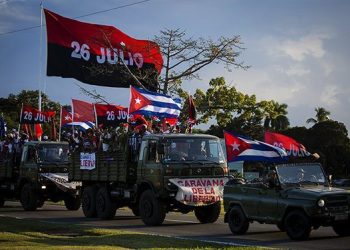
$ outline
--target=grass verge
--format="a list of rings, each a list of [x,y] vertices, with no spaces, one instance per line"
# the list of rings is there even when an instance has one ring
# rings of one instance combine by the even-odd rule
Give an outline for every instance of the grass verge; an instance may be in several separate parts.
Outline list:
[[[0,217],[0,249],[83,249],[130,249],[219,249],[233,249],[237,250],[242,249],[248,250],[253,249],[260,249],[253,247],[228,247],[223,245],[208,243],[192,240],[185,240],[160,236],[149,235],[135,232],[109,229],[104,229],[85,226],[79,226],[68,224],[57,224],[40,222],[35,220],[19,219],[4,217]]]

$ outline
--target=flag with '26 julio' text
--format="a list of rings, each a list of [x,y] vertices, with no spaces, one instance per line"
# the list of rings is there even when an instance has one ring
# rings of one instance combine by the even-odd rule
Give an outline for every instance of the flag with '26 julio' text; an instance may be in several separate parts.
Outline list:
[[[127,123],[128,115],[128,109],[125,107],[120,106],[116,105],[104,104],[95,104],[95,108],[98,126],[109,127],[116,127],[120,124],[123,123]]]
[[[48,123],[52,122],[52,120],[56,113],[55,111],[40,111],[37,109],[33,108],[29,106],[23,106],[21,113],[20,119],[20,123],[23,124],[37,124]]]
[[[85,83],[95,85],[115,87],[123,87],[127,88],[136,82],[129,71],[136,75],[143,76],[139,78],[147,89],[156,90],[158,86],[157,80],[163,65],[163,61],[159,46],[152,41],[134,39],[116,28],[112,26],[102,25],[83,22],[67,18],[45,9],[46,24],[47,30],[47,46],[48,50],[47,67],[47,76],[59,76],[65,78],[74,78]]]

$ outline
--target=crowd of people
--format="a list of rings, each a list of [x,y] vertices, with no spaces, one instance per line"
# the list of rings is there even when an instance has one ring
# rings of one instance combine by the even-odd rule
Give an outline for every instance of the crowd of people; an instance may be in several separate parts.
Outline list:
[[[67,141],[71,152],[77,151],[94,152],[100,151],[109,152],[115,151],[124,147],[129,147],[130,150],[136,154],[139,148],[143,136],[149,134],[176,133],[185,132],[186,128],[182,128],[178,125],[171,125],[168,123],[155,122],[151,123],[146,121],[143,117],[139,117],[133,122],[120,124],[117,128],[110,127],[104,128],[98,127],[94,127],[90,129],[83,130],[78,127],[62,129],[60,141]],[[32,140],[38,140],[23,132],[14,129],[6,133],[5,137],[0,139],[0,157],[3,158],[10,153],[15,159],[20,160],[22,149],[25,142]],[[41,141],[54,140],[46,135],[41,136]]]

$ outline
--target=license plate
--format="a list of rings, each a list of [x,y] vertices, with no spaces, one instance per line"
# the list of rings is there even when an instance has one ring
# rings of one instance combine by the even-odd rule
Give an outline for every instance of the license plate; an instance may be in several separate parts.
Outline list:
[[[348,214],[335,214],[334,217],[335,215],[335,219],[336,221],[341,220],[347,220],[348,218]]]

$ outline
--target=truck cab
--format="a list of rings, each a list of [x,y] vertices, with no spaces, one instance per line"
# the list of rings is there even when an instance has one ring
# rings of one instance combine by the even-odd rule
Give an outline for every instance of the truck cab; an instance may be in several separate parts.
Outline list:
[[[35,210],[43,205],[46,200],[57,202],[63,199],[68,210],[77,210],[80,206],[80,201],[76,193],[76,184],[72,183],[68,183],[68,166],[69,162],[68,155],[68,143],[64,142],[50,142],[32,141],[26,142],[23,146],[20,162],[14,162],[11,156],[6,162],[5,166],[9,171],[7,177],[1,179],[1,186],[5,194],[5,198],[19,199],[24,209],[30,211]]]
[[[294,240],[304,240],[308,238],[312,229],[316,229],[322,226],[332,226],[335,232],[340,236],[346,236],[350,235],[350,193],[343,189],[331,187],[324,173],[322,166],[317,163],[300,163],[298,164],[283,164],[274,166],[270,171],[273,171],[274,178],[259,181],[245,182],[233,180],[228,182],[224,189],[225,222],[227,222],[233,234],[245,234],[249,227],[249,223],[255,221],[262,223],[272,224],[276,224],[281,231],[285,231],[290,238]]]

